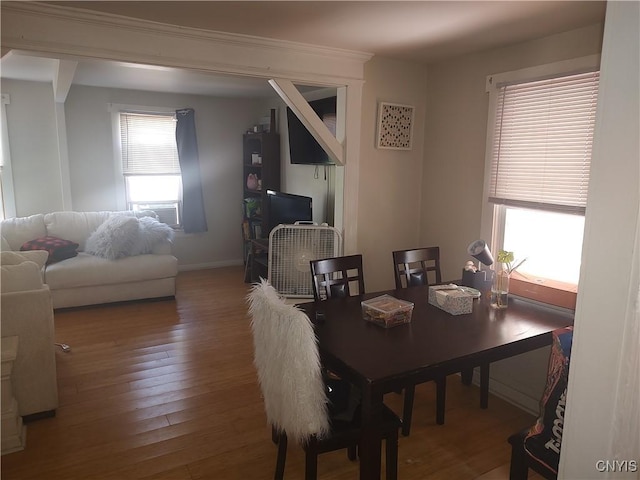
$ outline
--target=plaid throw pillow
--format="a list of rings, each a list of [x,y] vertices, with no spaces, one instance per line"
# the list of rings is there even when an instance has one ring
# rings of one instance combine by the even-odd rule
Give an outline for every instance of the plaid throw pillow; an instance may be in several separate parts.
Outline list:
[[[48,264],[77,256],[77,250],[79,244],[71,241],[52,236],[46,236],[26,242],[20,248],[21,251],[42,250],[49,252],[47,263]]]

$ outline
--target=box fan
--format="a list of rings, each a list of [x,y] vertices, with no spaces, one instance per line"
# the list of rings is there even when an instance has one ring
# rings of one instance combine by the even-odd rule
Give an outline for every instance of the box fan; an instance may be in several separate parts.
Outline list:
[[[296,223],[279,225],[272,230],[269,237],[268,274],[270,284],[284,297],[299,298],[313,298],[313,288],[309,261],[340,256],[342,251],[342,238],[338,230],[333,227],[326,225]]]

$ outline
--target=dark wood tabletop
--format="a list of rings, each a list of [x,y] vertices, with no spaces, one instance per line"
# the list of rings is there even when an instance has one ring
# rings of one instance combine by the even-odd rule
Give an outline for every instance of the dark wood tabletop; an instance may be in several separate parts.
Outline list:
[[[507,309],[493,309],[486,298],[475,299],[471,314],[452,315],[428,303],[428,287],[420,286],[300,305],[314,323],[321,355],[325,365],[340,376],[361,387],[363,396],[362,405],[362,424],[365,431],[360,453],[360,479],[380,479],[380,432],[375,429],[375,418],[382,411],[382,394],[489,362],[493,362],[551,344],[553,330],[573,324],[573,314],[512,297]],[[384,294],[415,303],[411,322],[387,328],[366,321],[362,318],[361,301]]]

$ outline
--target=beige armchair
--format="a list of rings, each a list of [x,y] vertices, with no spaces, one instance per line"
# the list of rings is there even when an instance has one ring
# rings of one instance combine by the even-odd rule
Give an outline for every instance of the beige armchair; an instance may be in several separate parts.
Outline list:
[[[18,355],[13,365],[12,378],[13,392],[18,404],[18,413],[24,417],[36,417],[53,415],[58,405],[53,312],[51,294],[47,285],[43,284],[41,271],[47,257],[47,252],[27,252],[23,255],[15,252],[2,252],[1,303],[0,329],[2,337],[17,336],[19,343]]]

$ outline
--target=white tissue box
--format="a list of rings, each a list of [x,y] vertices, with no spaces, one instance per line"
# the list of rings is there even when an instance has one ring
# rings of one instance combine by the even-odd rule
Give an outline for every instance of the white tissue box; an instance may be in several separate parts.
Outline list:
[[[448,285],[429,286],[428,302],[433,305],[453,315],[467,314],[472,312],[473,306],[473,295],[458,289],[457,287]]]

